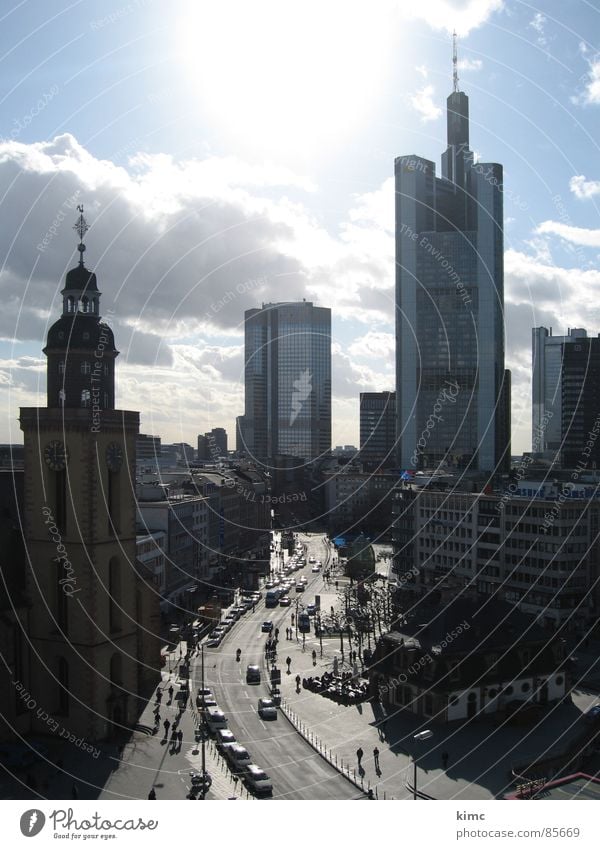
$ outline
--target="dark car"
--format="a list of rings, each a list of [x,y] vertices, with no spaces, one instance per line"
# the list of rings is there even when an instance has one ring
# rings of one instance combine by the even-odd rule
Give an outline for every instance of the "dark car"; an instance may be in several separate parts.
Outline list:
[[[261,675],[259,666],[255,665],[248,665],[246,673],[246,683],[261,683]]]
[[[271,632],[273,628],[273,623],[270,621],[264,621],[262,625],[262,629],[261,627],[262,632],[271,633]]]

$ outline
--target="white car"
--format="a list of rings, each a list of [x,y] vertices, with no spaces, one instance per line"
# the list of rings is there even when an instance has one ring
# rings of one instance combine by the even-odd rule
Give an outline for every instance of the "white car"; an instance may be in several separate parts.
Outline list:
[[[251,791],[256,795],[272,795],[273,789],[271,781],[268,775],[258,765],[251,763],[246,766],[244,772],[244,776],[247,784]]]
[[[243,772],[247,764],[251,764],[251,758],[249,753],[246,748],[236,743],[224,745],[224,755],[227,759],[233,772]]]

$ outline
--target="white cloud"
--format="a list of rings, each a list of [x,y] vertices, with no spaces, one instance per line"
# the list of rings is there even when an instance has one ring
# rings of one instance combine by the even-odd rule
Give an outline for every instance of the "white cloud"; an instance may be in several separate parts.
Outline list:
[[[544,27],[547,20],[545,16],[541,13],[537,12],[529,23],[529,26],[537,31],[538,33],[543,34],[544,32]]]
[[[600,247],[600,229],[590,229],[573,226],[560,222],[548,220],[540,224],[537,228],[537,232],[541,234],[551,234],[556,235],[565,240],[572,243],[588,247]]]
[[[571,98],[572,102],[581,105],[600,104],[600,57],[596,54],[593,59],[588,58],[588,50],[582,43],[580,50],[588,65],[588,72],[581,78],[584,86],[583,91],[577,94]]]
[[[16,339],[37,357],[44,344],[48,328],[61,312],[60,292],[66,271],[76,263],[76,238],[71,228],[77,214],[69,198],[84,203],[88,223],[86,264],[97,273],[103,314],[111,309],[118,348],[118,404],[143,411],[143,427],[171,439],[193,440],[195,433],[221,423],[233,431],[233,418],[243,412],[243,370],[242,343],[244,311],[263,302],[307,298],[336,309],[336,316],[373,327],[389,325],[393,318],[393,180],[371,193],[355,196],[354,206],[335,234],[326,230],[304,203],[304,193],[316,189],[311,178],[267,165],[256,167],[230,157],[181,160],[165,155],[134,154],[125,168],[94,157],[72,136],[66,133],[49,142],[28,145],[16,142],[0,143],[0,256],[1,339]],[[9,381],[13,405],[43,403],[45,377],[40,365],[34,379],[20,362],[0,362],[0,380]],[[378,364],[353,368],[342,358],[339,377],[334,377],[334,392],[344,397],[379,385]],[[4,426],[15,415],[1,402]]]
[[[416,66],[415,70],[425,79],[427,79],[428,75],[428,68],[424,65],[419,65],[421,66]]]
[[[463,58],[458,61],[458,69],[464,71],[480,71],[483,65],[482,60],[476,59]]]
[[[421,0],[417,3],[399,0],[398,9],[407,18],[424,20],[429,26],[437,30],[445,30],[450,34],[454,29],[462,36],[466,36],[472,30],[480,26],[488,20],[494,12],[501,10],[504,6],[503,0]]]
[[[578,175],[572,177],[569,183],[569,187],[572,193],[579,199],[588,199],[600,194],[600,181],[586,180],[585,175]]]
[[[442,109],[434,103],[433,98],[435,91],[433,85],[427,85],[410,97],[410,102],[413,107],[421,116],[421,120],[425,122],[438,119],[442,113]]]
[[[395,334],[378,331],[370,331],[363,336],[358,338],[349,346],[348,351],[351,356],[356,357],[379,360],[381,368],[394,362],[395,342]]]

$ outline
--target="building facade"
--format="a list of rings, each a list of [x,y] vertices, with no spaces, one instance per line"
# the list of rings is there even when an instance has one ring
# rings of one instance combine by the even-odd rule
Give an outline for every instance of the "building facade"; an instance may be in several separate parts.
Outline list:
[[[469,144],[469,98],[459,89],[456,75],[455,88],[447,100],[447,149],[442,158],[442,177],[436,177],[435,163],[416,155],[404,155],[395,159],[396,237],[396,385],[398,456],[402,469],[449,467],[491,471],[509,466],[510,394],[504,367],[503,284],[503,170],[495,163],[475,163]]]
[[[390,468],[396,466],[397,461],[396,452],[396,392],[367,392],[360,394],[360,457],[364,471],[373,471],[380,468]]]
[[[564,346],[562,362],[562,394],[561,417],[562,427],[561,462],[563,467],[573,469],[582,468],[590,470],[600,468],[600,355],[600,338],[578,339],[574,344]]]
[[[562,377],[564,353],[572,345],[581,345],[583,340],[587,340],[587,330],[580,328],[569,328],[566,336],[554,336],[551,329],[541,326],[532,329],[532,449],[534,453],[552,452],[556,455],[561,451],[562,435]]]
[[[450,581],[472,588],[485,597],[499,597],[536,619],[546,629],[564,628],[568,633],[596,627],[598,618],[599,536],[600,502],[597,497],[598,484],[562,483],[521,480],[503,493],[490,493],[436,490],[429,487],[418,490],[408,487],[397,494],[394,523],[395,547],[394,572],[402,589],[418,596]]]
[[[313,462],[331,449],[331,312],[328,308],[316,307],[310,301],[264,304],[261,309],[252,309],[245,312],[245,413],[243,419],[243,441],[246,454],[259,462],[271,464],[277,455],[294,457],[303,462]]]
[[[63,314],[47,333],[47,408],[21,408],[20,424],[24,434],[24,480],[23,511],[28,564],[27,591],[31,606],[29,639],[34,659],[30,668],[29,689],[32,697],[71,732],[93,741],[128,730],[138,717],[138,696],[157,684],[160,652],[159,636],[153,637],[154,603],[150,588],[136,570],[135,499],[131,481],[135,479],[136,441],[139,429],[139,413],[114,409],[116,349],[112,330],[100,317],[100,297],[95,276],[83,265],[83,244],[79,265],[67,273],[63,295]],[[46,733],[48,724],[37,716],[31,718],[32,731]],[[87,228],[82,214],[77,225],[82,236]]]

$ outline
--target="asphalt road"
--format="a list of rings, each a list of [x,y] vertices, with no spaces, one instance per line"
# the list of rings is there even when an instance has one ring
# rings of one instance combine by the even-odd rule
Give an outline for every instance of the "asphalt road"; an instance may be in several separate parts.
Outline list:
[[[294,607],[265,609],[264,597],[253,612],[248,612],[238,620],[217,649],[205,649],[205,685],[213,691],[218,704],[227,716],[229,728],[234,732],[238,741],[247,748],[253,760],[269,774],[273,784],[273,799],[360,799],[364,796],[309,746],[279,711],[277,720],[263,721],[257,714],[258,698],[268,695],[264,658],[264,645],[268,635],[260,632],[263,621],[270,620],[280,629],[277,664],[285,676],[285,628],[289,625]],[[311,565],[307,563],[303,570],[293,574],[297,580],[304,573],[309,580],[303,595],[308,604],[323,587],[321,574],[311,574]],[[308,556],[314,555],[326,565],[329,553],[321,537],[310,537]],[[245,679],[246,668],[249,663],[261,666],[262,680],[261,685],[247,685]],[[201,681],[201,665],[197,658],[192,673],[192,692],[196,693]],[[241,662],[236,662],[236,651],[238,647],[242,649]],[[291,595],[294,601],[295,591]]]

